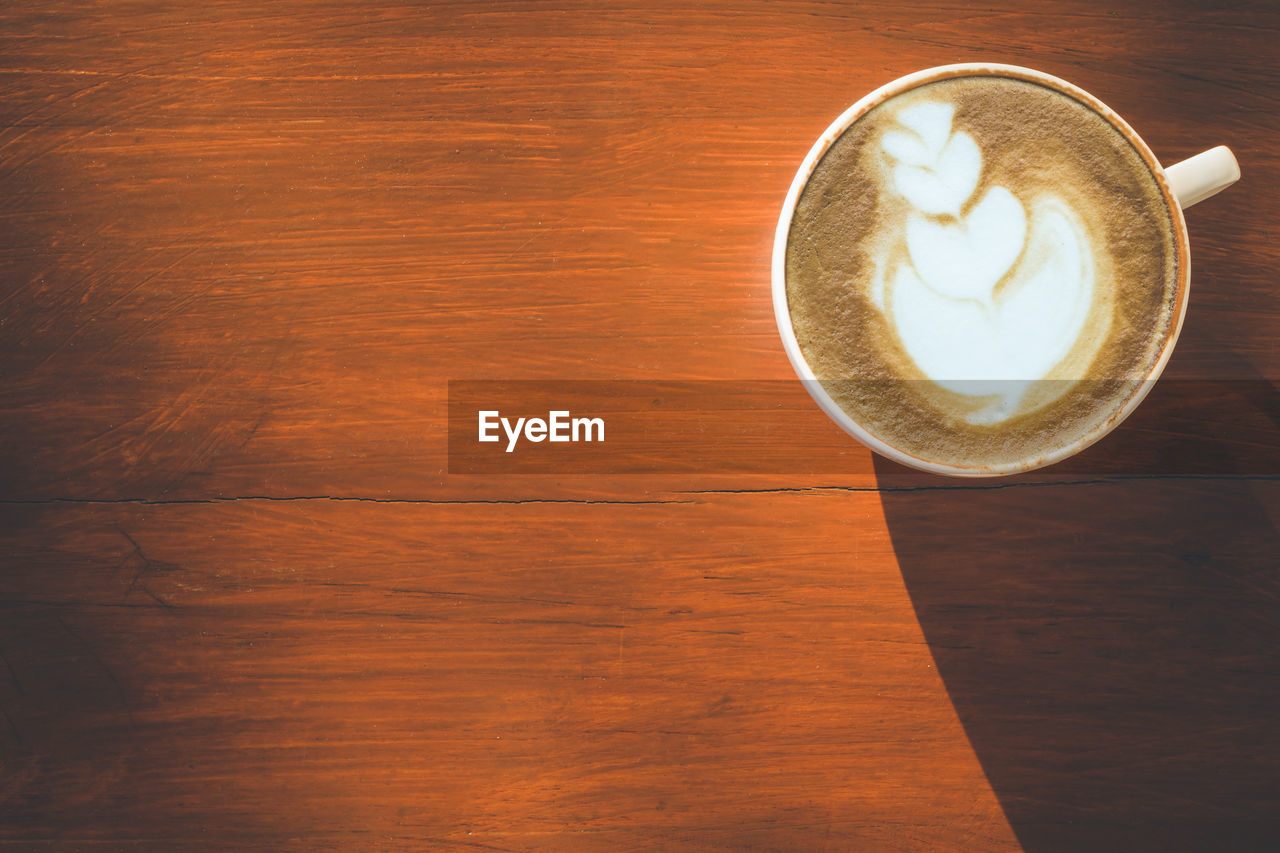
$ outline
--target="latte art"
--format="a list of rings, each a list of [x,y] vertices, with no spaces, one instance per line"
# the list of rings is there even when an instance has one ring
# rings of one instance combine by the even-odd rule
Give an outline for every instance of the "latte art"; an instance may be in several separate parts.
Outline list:
[[[1179,276],[1173,222],[1165,196],[1144,157],[1107,117],[1069,93],[1036,81],[980,71],[922,82],[868,108],[832,142],[814,166],[794,205],[785,248],[786,307],[797,346],[828,397],[872,437],[908,455],[953,467],[1019,468],[1102,428],[1135,393],[1158,359],[1174,322]]]
[[[872,298],[888,320],[911,359],[927,378],[958,394],[991,399],[988,404],[965,415],[973,423],[996,423],[1022,411],[1019,406],[1031,382],[1047,378],[1078,342],[1094,291],[1094,263],[1085,227],[1065,200],[1045,191],[1027,207],[1005,186],[992,186],[979,193],[982,164],[981,148],[967,132],[953,129],[954,104],[927,102],[901,110],[896,117],[900,128],[886,132],[880,140],[888,165],[886,181],[908,206],[905,224],[889,218],[881,227],[903,236],[906,249],[884,283],[873,287]],[[1046,405],[1070,389],[1066,383],[1056,383],[1053,395],[1040,395],[1035,407]],[[1100,334],[1089,337],[1083,357],[1091,360],[1101,342]],[[876,260],[879,268],[891,267],[892,247]]]

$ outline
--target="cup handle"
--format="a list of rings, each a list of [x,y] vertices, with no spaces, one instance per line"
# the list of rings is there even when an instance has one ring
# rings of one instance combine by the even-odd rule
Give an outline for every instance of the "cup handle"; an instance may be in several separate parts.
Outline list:
[[[1185,209],[1216,194],[1239,180],[1240,176],[1239,166],[1232,152],[1225,146],[1218,146],[1165,168],[1166,178],[1181,208]]]

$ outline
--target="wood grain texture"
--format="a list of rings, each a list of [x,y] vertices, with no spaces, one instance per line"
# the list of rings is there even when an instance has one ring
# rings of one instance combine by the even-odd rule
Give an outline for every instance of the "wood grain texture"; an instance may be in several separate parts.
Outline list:
[[[554,849],[688,846],[699,849],[816,845],[991,847],[1009,842],[1008,831],[946,699],[895,565],[875,493],[794,496],[775,506],[776,535],[759,537],[759,499],[744,495],[693,504],[611,505],[387,506],[300,502],[24,510],[29,546],[10,580],[24,595],[2,638],[12,670],[7,803],[21,817],[5,829],[10,836],[168,844],[200,840],[231,846]],[[66,566],[80,566],[72,589]]]
[[[1224,458],[1274,448],[1280,297],[1276,286],[1280,13],[1270,4],[666,3],[212,3],[41,3],[0,9],[0,686],[0,845],[20,849],[982,850],[1275,848],[1278,688],[1275,469],[1214,468],[1203,475],[959,490],[866,461],[833,474],[448,475],[446,385],[450,379],[786,380],[792,376],[773,326],[768,264],[777,212],[798,162],[830,120],[868,90],[919,67],[977,59],[1027,64],[1078,83],[1124,115],[1166,163],[1219,143],[1233,147],[1245,176],[1236,188],[1189,211],[1194,285],[1188,321],[1167,375],[1178,382],[1248,382],[1248,431],[1215,425]],[[1193,431],[1175,404],[1125,426],[1115,441],[1168,448]]]

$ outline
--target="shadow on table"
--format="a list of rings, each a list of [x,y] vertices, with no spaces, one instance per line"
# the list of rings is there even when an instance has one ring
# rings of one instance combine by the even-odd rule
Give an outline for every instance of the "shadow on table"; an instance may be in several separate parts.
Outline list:
[[[875,460],[888,527],[911,599],[957,713],[1017,836],[1026,850],[1280,849],[1280,531],[1280,482],[1275,459],[1259,459],[1262,476],[1239,476],[1240,454],[1278,454],[1275,389],[1255,382],[1238,404],[1272,428],[1265,445],[1242,449],[1226,437],[1201,436],[1190,449],[1230,467],[1231,475],[1163,477],[1150,471],[1130,478],[1063,476],[1059,482],[971,482],[909,476],[891,462]],[[1096,448],[1128,446],[1127,425]],[[1095,451],[1082,465],[1112,465]]]

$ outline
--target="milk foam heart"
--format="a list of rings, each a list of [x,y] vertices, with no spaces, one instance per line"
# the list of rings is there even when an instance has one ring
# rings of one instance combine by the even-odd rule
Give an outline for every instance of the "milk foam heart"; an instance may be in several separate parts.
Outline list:
[[[886,152],[899,161],[893,173],[895,189],[923,213],[959,215],[961,207],[977,186],[981,170],[981,153],[974,139],[966,133],[950,133],[954,110],[952,104],[926,103],[899,111],[898,121],[911,132],[892,132],[885,135],[882,144]]]
[[[896,117],[900,128],[885,133],[881,140],[894,190],[906,203],[905,222],[898,223],[907,252],[898,252],[896,270],[883,258],[878,263],[889,272],[880,304],[910,358],[926,377],[957,394],[990,399],[966,416],[973,424],[996,423],[1015,415],[1031,383],[1048,378],[1079,342],[1094,292],[1094,264],[1085,226],[1065,200],[1047,192],[1030,201],[1031,212],[1007,187],[991,186],[971,205],[983,168],[980,146],[968,133],[952,130],[954,106],[928,102],[901,110]],[[1039,394],[1038,406],[1052,401],[1053,395]]]
[[[1027,227],[1024,209],[1011,192],[1002,187],[993,187],[963,220],[952,223],[940,222],[913,212],[907,220],[906,237],[911,263],[922,280],[939,293],[954,299],[975,299],[989,303],[993,291],[1023,250]]]

